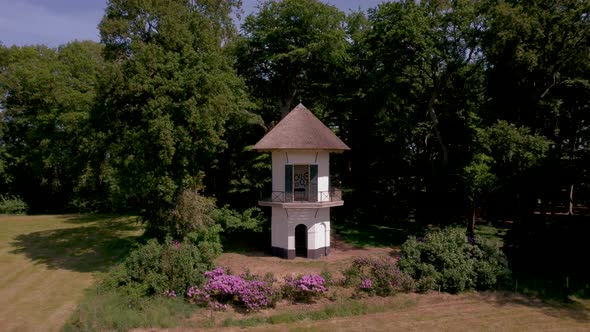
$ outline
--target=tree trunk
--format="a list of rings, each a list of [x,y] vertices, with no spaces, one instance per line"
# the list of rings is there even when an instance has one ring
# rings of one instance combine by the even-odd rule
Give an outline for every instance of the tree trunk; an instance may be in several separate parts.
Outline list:
[[[569,209],[568,213],[569,215],[573,215],[573,197],[574,185],[572,184],[570,189],[569,202]]]
[[[438,88],[436,83],[432,92],[428,103],[428,112],[433,122],[433,128],[443,154],[443,165],[447,166],[448,160],[448,150],[444,142],[441,134],[438,128],[438,119],[436,114],[434,110],[434,103],[436,99],[438,92]]]
[[[471,214],[470,218],[467,223],[467,236],[474,237],[475,233],[476,217],[476,213],[477,209],[474,205],[471,209]]]
[[[291,105],[296,93],[296,91],[295,91],[288,96],[280,101],[281,116],[281,120],[282,119],[289,113],[291,109]]]

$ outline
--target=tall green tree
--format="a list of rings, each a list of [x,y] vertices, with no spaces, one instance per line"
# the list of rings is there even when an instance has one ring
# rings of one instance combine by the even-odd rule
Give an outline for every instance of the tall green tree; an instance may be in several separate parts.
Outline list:
[[[101,139],[93,174],[94,183],[98,184],[102,175],[98,164],[114,171],[109,175],[116,180],[113,185],[127,204],[140,210],[151,229],[161,233],[178,194],[185,188],[200,188],[206,183],[209,170],[215,167],[218,154],[226,148],[225,134],[227,121],[233,116],[244,113],[246,97],[243,84],[233,71],[231,58],[225,48],[233,35],[230,14],[237,2],[228,0],[192,1],[178,0],[162,2],[154,1],[111,0],[107,4],[105,15],[99,26],[106,57],[110,61],[109,70],[102,84],[101,103],[96,109],[91,120]]]
[[[483,128],[478,128],[473,148],[476,152],[474,157],[464,169],[463,174],[471,217],[468,223],[467,232],[473,235],[476,219],[475,210],[485,204],[487,200],[494,200],[498,202],[494,207],[498,211],[494,213],[501,216],[506,211],[511,212],[509,208],[502,209],[500,205],[509,206],[522,205],[526,208],[532,206],[526,200],[530,198],[525,194],[531,190],[523,190],[523,187],[530,186],[530,182],[534,180],[539,167],[545,162],[549,150],[550,142],[545,137],[531,133],[530,129],[524,126],[518,127],[504,120],[500,120],[491,126]],[[538,186],[533,186],[538,190]]]
[[[346,49],[344,23],[345,15],[335,7],[316,0],[287,0],[281,1],[270,0],[260,3],[257,13],[249,15],[242,26],[243,39],[238,48],[238,71],[245,80],[253,96],[258,99],[259,103],[267,107],[262,113],[268,113],[266,121],[276,120],[272,109],[280,109],[283,118],[297,102],[296,98],[302,99],[307,106],[314,108],[313,101],[317,100],[334,79],[336,73],[340,72],[346,63]]]
[[[7,171],[8,166],[10,157],[7,152],[6,148],[6,144],[2,138],[4,137],[5,125],[5,121],[0,121],[0,188],[5,188],[11,181],[10,175]],[[0,40],[0,70],[4,71],[8,64],[7,61],[9,53],[9,49],[4,46]],[[0,112],[4,112],[4,107],[2,103],[0,103]]]
[[[413,1],[403,1],[395,3],[387,3],[370,12],[372,27],[367,39],[368,46],[372,51],[371,57],[374,64],[373,73],[375,81],[380,83],[373,88],[380,96],[381,102],[390,107],[400,107],[393,104],[404,99],[411,99],[411,107],[418,107],[412,111],[428,114],[428,119],[419,119],[426,127],[426,131],[421,134],[427,143],[432,138],[438,146],[438,150],[430,150],[444,166],[450,159],[449,146],[467,143],[462,140],[466,137],[458,137],[456,130],[464,127],[476,111],[482,92],[480,85],[483,65],[479,35],[482,25],[482,19],[477,1],[428,1],[417,3]],[[453,142],[454,136],[460,139]]]
[[[86,135],[88,117],[95,101],[98,75],[104,65],[101,54],[102,46],[96,43],[88,42],[73,42],[55,49],[39,46],[14,47],[2,50],[3,54],[0,67],[0,99],[2,135],[0,139],[0,146],[3,151],[2,164],[9,177],[4,177],[5,190],[23,197],[29,202],[33,211],[62,211],[71,203],[73,190],[84,165],[81,155]]]
[[[528,127],[554,143],[544,167],[543,187],[531,187],[530,191],[539,191],[538,196],[547,196],[547,200],[556,201],[561,190],[589,182],[586,164],[590,161],[589,148],[590,138],[588,106],[590,102],[590,59],[587,55],[590,51],[590,3],[584,1],[565,0],[561,1],[506,1],[490,2],[486,14],[487,28],[483,44],[487,65],[487,83],[488,99],[485,118],[489,122],[503,119],[515,124]]]
[[[444,210],[452,206],[455,214],[460,214],[463,193],[461,180],[457,175],[471,159],[470,147],[478,124],[478,113],[484,99],[483,80],[484,68],[479,37],[483,28],[479,2],[465,1],[401,1],[382,4],[368,12],[368,26],[361,40],[363,46],[360,59],[366,82],[360,95],[363,102],[353,113],[351,121],[353,164],[355,187],[362,192],[360,196],[367,199],[370,210],[383,212],[376,219],[388,219],[396,214],[395,205],[402,210],[417,201],[419,210],[434,210],[433,218],[445,217]],[[393,210],[378,209],[377,206],[390,206]],[[413,211],[401,211],[401,219]],[[388,152],[375,154],[375,150]]]

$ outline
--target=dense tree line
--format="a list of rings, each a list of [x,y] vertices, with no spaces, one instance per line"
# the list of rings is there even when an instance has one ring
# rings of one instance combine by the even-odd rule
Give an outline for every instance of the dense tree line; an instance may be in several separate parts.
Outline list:
[[[350,152],[335,157],[333,182],[340,182],[347,193],[347,220],[389,224],[409,219],[444,223],[469,221],[480,206],[500,216],[517,216],[553,204],[567,204],[570,195],[583,204],[589,181],[590,106],[590,2],[571,0],[550,1],[480,0],[386,2],[364,12],[343,13],[333,6],[314,0],[261,1],[258,11],[246,17],[238,31],[231,18],[240,2],[227,0],[149,2],[110,0],[100,25],[101,43],[75,41],[54,49],[43,46],[0,47],[0,193],[22,196],[33,212],[84,211],[124,211],[140,213],[154,225],[161,224],[184,188],[197,189],[239,210],[254,206],[260,193],[268,188],[270,159],[248,149],[300,100],[352,147]]]

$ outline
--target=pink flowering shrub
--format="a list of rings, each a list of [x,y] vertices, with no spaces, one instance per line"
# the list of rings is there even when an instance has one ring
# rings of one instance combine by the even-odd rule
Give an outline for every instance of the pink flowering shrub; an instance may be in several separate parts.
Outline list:
[[[187,293],[187,296],[191,302],[201,305],[223,310],[229,304],[244,308],[248,311],[257,311],[264,308],[273,307],[276,302],[276,295],[273,289],[272,281],[265,280],[255,275],[248,274],[248,280],[242,276],[238,276],[227,274],[224,269],[217,267],[213,270],[205,272],[205,276],[208,280],[201,289],[196,286],[190,287]]]
[[[372,280],[369,278],[364,278],[359,287],[360,289],[365,290],[371,290],[372,288]]]
[[[350,267],[346,269],[343,273],[345,277],[344,284],[350,287],[354,287],[358,290],[372,295],[387,296],[394,294],[399,291],[409,291],[413,290],[414,286],[413,280],[406,274],[400,271],[396,264],[395,260],[388,256],[383,257],[360,257],[354,260]]]
[[[317,274],[308,274],[310,275],[288,276],[284,278],[283,293],[284,297],[288,298],[294,301],[301,302],[312,302],[316,298],[324,294],[327,290],[324,278]]]
[[[227,304],[221,303],[214,299],[206,292],[202,290],[197,286],[191,286],[188,290],[186,295],[189,301],[203,307],[207,307],[219,311],[223,311],[227,309]]]

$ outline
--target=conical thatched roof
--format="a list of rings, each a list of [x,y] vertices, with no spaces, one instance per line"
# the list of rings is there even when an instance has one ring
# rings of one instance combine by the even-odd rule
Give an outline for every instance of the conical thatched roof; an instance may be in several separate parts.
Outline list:
[[[304,106],[299,104],[254,146],[255,150],[299,149],[324,150],[338,151],[341,150],[349,150],[350,148],[344,143],[327,127]]]

